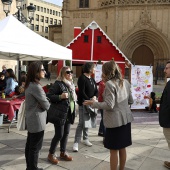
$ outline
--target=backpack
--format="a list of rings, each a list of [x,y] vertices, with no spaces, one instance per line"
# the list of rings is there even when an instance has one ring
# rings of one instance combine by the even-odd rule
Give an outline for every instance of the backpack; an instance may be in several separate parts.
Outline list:
[[[21,104],[21,105],[18,112],[18,118],[17,125],[17,129],[20,131],[26,130],[25,115],[25,99]]]

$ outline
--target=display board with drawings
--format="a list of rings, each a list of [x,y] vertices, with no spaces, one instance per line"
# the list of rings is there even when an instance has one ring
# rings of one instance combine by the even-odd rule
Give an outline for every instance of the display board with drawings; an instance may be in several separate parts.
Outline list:
[[[147,98],[146,100],[146,96],[149,96],[150,94],[153,90],[153,75],[152,71],[153,67],[151,66],[144,66],[136,65],[131,68],[131,88],[132,94],[134,101],[135,102],[131,105],[131,109],[145,109],[145,108],[149,103]]]
[[[95,71],[95,75],[94,80],[95,78],[96,83],[98,83],[102,80],[101,75],[102,77],[102,64],[97,64],[96,67]]]

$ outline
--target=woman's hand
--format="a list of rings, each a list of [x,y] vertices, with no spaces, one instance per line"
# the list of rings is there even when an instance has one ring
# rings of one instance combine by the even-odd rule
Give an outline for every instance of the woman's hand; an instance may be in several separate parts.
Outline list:
[[[91,99],[95,101],[97,99],[96,96],[93,96]]]
[[[69,93],[65,92],[60,95],[61,99],[68,99],[68,94]]]
[[[94,101],[92,100],[85,100],[83,103],[83,105],[92,105]]]
[[[17,97],[15,94],[13,97],[12,95],[12,100],[16,99]]]

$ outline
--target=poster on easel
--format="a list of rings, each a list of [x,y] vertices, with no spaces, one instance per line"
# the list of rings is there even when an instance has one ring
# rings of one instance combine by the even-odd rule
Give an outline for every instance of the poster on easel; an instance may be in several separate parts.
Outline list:
[[[102,80],[102,64],[97,64],[95,70],[95,76],[94,78],[97,84],[98,83]]]
[[[147,95],[148,97],[153,90],[153,75],[152,71],[153,67],[151,66],[144,66],[136,65],[131,68],[131,88],[132,94],[134,101],[135,102],[131,105],[131,109],[145,109],[145,107],[149,105],[149,101],[146,97]]]

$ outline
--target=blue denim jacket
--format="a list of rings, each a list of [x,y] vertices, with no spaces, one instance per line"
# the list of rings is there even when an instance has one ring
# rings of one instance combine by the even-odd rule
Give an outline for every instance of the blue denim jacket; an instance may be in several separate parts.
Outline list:
[[[6,83],[5,94],[8,95],[16,90],[15,89],[15,88],[18,84],[14,79],[10,77],[10,78],[7,79]]]

